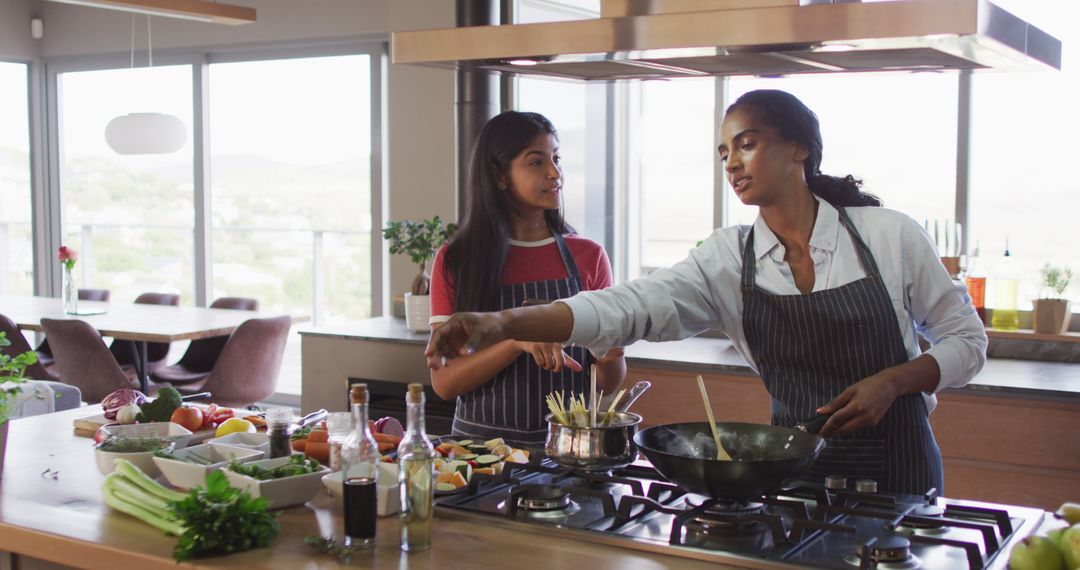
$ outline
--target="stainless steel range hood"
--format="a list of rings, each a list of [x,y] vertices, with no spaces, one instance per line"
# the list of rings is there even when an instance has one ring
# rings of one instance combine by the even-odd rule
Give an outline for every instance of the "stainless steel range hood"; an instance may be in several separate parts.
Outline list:
[[[468,27],[392,33],[392,63],[432,65],[457,69],[485,69],[510,73],[587,80],[641,79],[741,75],[776,76],[802,73],[963,69],[1035,70],[1061,69],[1061,41],[986,0],[899,0],[879,2],[842,2],[823,0],[606,0],[601,18],[550,23]]]

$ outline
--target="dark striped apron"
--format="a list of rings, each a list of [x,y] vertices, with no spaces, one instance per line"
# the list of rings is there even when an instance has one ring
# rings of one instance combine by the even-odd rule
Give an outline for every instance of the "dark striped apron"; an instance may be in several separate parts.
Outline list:
[[[849,386],[884,369],[908,361],[892,303],[873,256],[842,207],[838,208],[840,222],[853,239],[861,266],[868,276],[840,287],[796,295],[774,295],[755,286],[754,230],[750,229],[743,252],[742,289],[744,304],[743,324],[749,348],[772,399],[772,424],[789,427],[817,416],[816,409],[832,400]],[[827,440],[827,447],[803,477],[817,482],[829,475],[847,476],[848,480],[874,479],[882,492],[921,494],[932,488],[943,490],[942,458],[930,426],[927,409],[921,393],[898,396],[878,425]]]
[[[549,393],[560,389],[567,394],[585,392],[587,385],[586,374],[593,358],[584,347],[569,347],[564,350],[585,368],[582,373],[565,369],[558,373],[541,369],[529,353],[522,353],[509,365],[488,382],[476,389],[458,397],[452,429],[454,435],[480,440],[486,440],[500,437],[512,445],[539,447],[544,445],[547,433],[547,424],[544,419],[548,412],[545,399]],[[567,273],[567,278],[500,286],[497,311],[522,306],[526,299],[539,299],[554,300],[572,297],[581,290],[580,274],[562,235],[555,234],[555,242]]]

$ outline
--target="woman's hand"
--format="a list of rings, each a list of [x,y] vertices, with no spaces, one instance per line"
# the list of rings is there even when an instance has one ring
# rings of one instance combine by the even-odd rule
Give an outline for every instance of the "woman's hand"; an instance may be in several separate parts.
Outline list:
[[[562,345],[557,343],[527,342],[517,342],[519,349],[531,355],[541,369],[559,372],[565,367],[577,372],[583,371],[583,366],[563,351]]]
[[[460,356],[467,356],[481,349],[507,339],[499,313],[456,313],[440,326],[433,330],[425,351],[428,367],[436,370],[447,364],[447,360]]]
[[[890,370],[886,370],[866,378],[849,387],[827,404],[817,410],[819,414],[835,413],[825,424],[820,431],[821,437],[842,436],[861,428],[877,425],[899,394],[898,385]]]
[[[606,353],[604,355],[597,358],[596,363],[600,365],[611,363],[616,361],[624,356],[624,348],[620,347],[616,347],[611,349]]]

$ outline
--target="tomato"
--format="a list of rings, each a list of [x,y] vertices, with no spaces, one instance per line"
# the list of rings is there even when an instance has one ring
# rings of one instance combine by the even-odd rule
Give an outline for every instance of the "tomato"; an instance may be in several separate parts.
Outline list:
[[[193,432],[197,431],[203,426],[203,414],[201,410],[194,407],[182,406],[174,411],[170,419],[171,422],[178,424]]]
[[[222,408],[218,407],[211,416],[210,423],[214,426],[219,425],[230,418],[234,417],[234,411],[229,408]]]

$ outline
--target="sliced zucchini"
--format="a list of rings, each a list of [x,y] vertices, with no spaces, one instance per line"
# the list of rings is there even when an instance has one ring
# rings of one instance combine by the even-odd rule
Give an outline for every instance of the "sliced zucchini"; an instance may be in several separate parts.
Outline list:
[[[485,454],[479,456],[475,459],[478,465],[482,467],[486,467],[494,464],[499,462],[503,459],[497,455],[491,454]]]
[[[489,453],[489,448],[484,445],[473,444],[466,447],[472,452],[478,454],[484,454]]]
[[[478,455],[479,454],[471,453],[470,454],[466,454],[456,458],[457,459],[464,461],[468,461],[477,459]]]
[[[435,487],[435,492],[447,492],[454,491],[457,489],[453,484],[449,483],[437,483]]]
[[[461,440],[456,442],[457,445],[459,445],[463,447],[467,447],[475,443],[473,442],[475,441],[466,439],[467,440]]]

